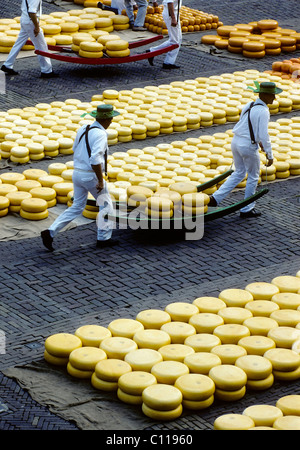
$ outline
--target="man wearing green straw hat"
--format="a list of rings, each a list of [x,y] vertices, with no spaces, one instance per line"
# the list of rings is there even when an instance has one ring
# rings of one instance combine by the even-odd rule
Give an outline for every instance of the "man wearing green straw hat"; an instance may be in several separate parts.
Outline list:
[[[241,182],[242,182],[247,174],[247,179],[245,191],[245,199],[255,194],[256,189],[260,173],[260,161],[259,148],[266,153],[266,165],[269,166],[273,164],[273,157],[270,138],[268,131],[268,127],[270,116],[268,105],[273,103],[277,94],[281,93],[283,89],[277,88],[274,82],[263,82],[259,84],[256,80],[254,83],[256,88],[248,87],[260,96],[255,102],[249,102],[243,109],[241,113],[240,119],[233,129],[234,136],[231,145],[235,170],[226,181],[210,198],[209,206],[218,206],[221,201]],[[240,210],[240,217],[245,218],[258,217],[262,213],[255,211],[255,201]]]
[[[48,229],[42,231],[41,235],[44,246],[51,251],[55,250],[52,245],[54,236],[63,228],[82,213],[86,205],[88,194],[91,193],[97,201],[99,208],[99,213],[97,219],[97,247],[105,247],[111,245],[117,242],[111,240],[112,230],[112,225],[111,221],[103,219],[106,214],[112,212],[112,201],[107,188],[107,184],[103,176],[103,172],[106,172],[108,146],[107,141],[107,134],[105,130],[109,127],[114,116],[119,115],[119,112],[115,111],[112,105],[103,104],[98,106],[97,110],[82,115],[82,117],[89,115],[95,118],[95,122],[91,125],[85,124],[78,130],[73,147],[74,170],[73,175],[74,197],[72,206],[66,209],[53,223]]]

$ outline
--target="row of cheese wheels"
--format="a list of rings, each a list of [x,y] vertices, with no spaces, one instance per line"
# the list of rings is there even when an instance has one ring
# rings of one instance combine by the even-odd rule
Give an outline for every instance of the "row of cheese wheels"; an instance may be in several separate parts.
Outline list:
[[[0,113],[0,138],[1,148],[0,153],[2,158],[9,158],[13,147],[15,147],[11,155],[13,162],[26,163],[30,159],[37,160],[42,159],[43,155],[53,157],[60,153],[72,155],[72,147],[78,128],[85,123],[92,123],[93,119],[89,116],[82,117],[82,114],[92,111],[101,103],[111,103],[121,113],[113,119],[108,131],[108,144],[113,145],[119,142],[129,142],[134,139],[139,140],[160,135],[197,129],[239,120],[241,110],[246,103],[258,97],[246,87],[252,85],[254,80],[262,81],[267,80],[275,81],[284,90],[269,107],[271,114],[294,111],[300,109],[300,96],[292,80],[285,80],[253,70],[247,70],[221,76],[201,77],[191,80],[172,82],[168,85],[148,86],[131,90],[117,91],[113,89],[106,89],[100,94],[94,94],[90,102],[85,102],[75,99],[68,99],[64,102],[39,103],[33,107],[15,108]],[[30,148],[25,148],[27,143],[26,139],[30,140]]]
[[[129,20],[127,16],[121,15],[117,15],[111,11],[103,11],[96,7],[90,7],[88,8],[71,10],[63,12],[53,12],[49,14],[43,14],[40,19],[40,25],[48,45],[73,45],[73,35],[84,33],[96,40],[101,34],[108,34],[114,31],[124,30],[129,28]],[[16,17],[12,19],[0,19],[0,53],[9,53],[17,38],[20,30],[20,17]],[[34,46],[30,43],[23,45],[22,50],[34,50]]]
[[[292,58],[288,60],[278,61],[276,61],[272,63],[272,69],[264,72],[268,73],[273,76],[279,76],[283,79],[290,79],[298,83],[300,78],[300,58]]]
[[[287,53],[297,51],[300,47],[300,33],[292,29],[286,29],[279,27],[277,20],[261,20],[257,22],[251,22],[247,24],[237,24],[233,26],[222,26],[217,29],[217,35],[207,35],[203,36],[201,42],[204,44],[213,45],[220,49],[226,49],[232,53],[241,54],[246,57],[253,58],[262,58],[267,55],[277,56],[282,52]]]
[[[45,341],[44,357],[49,363],[66,367],[69,375],[81,379],[90,379],[94,389],[116,392],[119,399],[129,404],[142,405],[142,411],[148,416],[156,420],[172,420],[180,416],[184,407],[190,410],[200,410],[211,406],[215,398],[227,401],[235,401],[243,397],[247,389],[260,391],[271,387],[275,378],[286,381],[300,379],[300,345],[293,350],[266,336],[267,328],[266,321],[264,331],[240,326],[240,321],[246,317],[244,313],[250,313],[252,318],[270,318],[259,315],[262,308],[256,308],[256,317],[247,306],[259,302],[277,306],[278,323],[269,329],[283,328],[282,323],[288,323],[294,330],[294,341],[299,342],[295,336],[299,333],[300,271],[294,276],[284,275],[273,278],[271,283],[261,282],[250,283],[244,289],[225,289],[216,297],[199,297],[191,303],[179,302],[170,303],[162,310],[149,309],[139,312],[135,319],[114,319],[107,326],[95,325],[82,325],[73,334],[59,333],[49,336]],[[288,306],[284,302],[279,309],[280,299],[294,298]],[[224,331],[226,326],[233,329],[229,334]],[[293,322],[282,322],[289,316]],[[227,344],[230,333],[233,340]],[[224,320],[230,322],[221,325]]]
[[[218,16],[201,11],[182,5],[180,9],[180,23],[182,32],[195,32],[216,29],[224,23],[220,22]],[[145,27],[151,32],[164,35],[167,35],[168,33],[167,27],[162,16],[163,6],[154,7],[148,6],[147,11],[145,18]]]
[[[222,415],[216,418],[214,422],[214,430],[296,430],[300,430],[300,395],[296,394],[291,394],[279,398],[274,405],[266,404],[255,404],[245,408],[241,414],[237,413],[230,413]]]

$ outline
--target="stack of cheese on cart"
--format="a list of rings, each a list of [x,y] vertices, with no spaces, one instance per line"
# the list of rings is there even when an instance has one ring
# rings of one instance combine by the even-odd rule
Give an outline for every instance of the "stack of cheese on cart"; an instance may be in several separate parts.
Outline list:
[[[69,46],[81,56],[89,58],[101,58],[105,49],[110,57],[117,57],[128,56],[130,52],[128,42],[123,40],[119,36],[111,34],[114,31],[129,29],[129,20],[127,16],[121,15],[117,15],[110,11],[103,11],[96,7],[91,7],[87,8],[71,10],[63,12],[53,12],[49,14],[42,14],[40,24],[48,45],[56,45]],[[12,19],[0,19],[0,53],[9,53],[17,38],[20,30],[20,17],[16,17]],[[112,44],[112,48],[106,48],[100,38],[107,36],[109,41],[117,37],[120,41],[117,46]],[[34,50],[34,45],[27,44],[22,47],[22,50]]]
[[[107,327],[100,324],[87,324],[80,327],[72,334],[65,332],[50,335],[45,341],[44,357],[49,363],[65,367],[70,376],[80,379],[90,379],[94,389],[115,392],[120,400],[126,403],[141,406],[144,414],[155,420],[173,420],[180,416],[184,408],[195,411],[210,407],[216,399],[231,402],[243,398],[248,390],[258,392],[270,388],[276,380],[292,381],[300,379],[300,271],[295,275],[280,275],[267,282],[252,282],[243,289],[234,288],[221,291],[218,297],[200,297],[191,302],[174,302],[167,305],[164,310],[150,309],[140,311],[135,318],[121,318],[112,320]]]
[[[229,52],[242,55],[249,58],[262,58],[268,55],[277,56],[283,53],[287,53],[294,52],[300,49],[300,33],[293,29],[289,29],[281,28],[276,20],[270,19],[251,22],[247,24],[236,24],[232,26],[226,25],[218,27],[217,31],[217,35],[207,35],[203,36],[201,42],[204,44],[214,45],[217,49],[227,49]]]

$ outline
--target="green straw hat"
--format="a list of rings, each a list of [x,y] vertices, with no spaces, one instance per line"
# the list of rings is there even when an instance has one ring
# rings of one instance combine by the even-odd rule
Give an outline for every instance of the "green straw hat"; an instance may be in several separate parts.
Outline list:
[[[254,81],[254,83],[256,87],[256,89],[255,89],[252,87],[248,86],[249,89],[253,90],[254,93],[263,93],[276,95],[282,92],[282,89],[278,88],[274,82],[261,82],[260,84],[256,81]]]
[[[84,113],[84,114],[80,116],[83,117],[87,115],[90,115],[97,120],[98,119],[110,119],[121,114],[118,111],[114,110],[113,106],[109,104],[103,104],[97,106],[97,110],[88,113]]]

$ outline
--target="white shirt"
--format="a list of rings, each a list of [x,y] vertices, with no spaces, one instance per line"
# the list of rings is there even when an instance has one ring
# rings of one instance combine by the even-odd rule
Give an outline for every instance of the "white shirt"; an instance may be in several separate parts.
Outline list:
[[[163,0],[163,4],[164,8],[168,8],[168,4],[173,2],[174,8],[175,13],[177,13],[179,5],[179,2],[181,5],[181,0]]]
[[[91,127],[97,127],[97,129],[90,129],[88,133],[88,139],[91,151],[91,157],[89,157],[86,145],[85,135],[79,142],[80,137],[84,132],[87,125],[85,125],[78,130],[76,137],[74,141],[73,149],[74,153],[73,157],[74,163],[74,168],[81,170],[87,171],[91,171],[93,170],[91,166],[101,164],[103,170],[105,160],[104,158],[105,152],[108,148],[107,139],[107,134],[104,128],[100,124],[100,123],[96,121],[89,126]]]
[[[30,16],[29,18],[28,12],[32,13],[36,13],[37,17],[40,17],[42,13],[42,0],[28,0],[26,5],[26,0],[22,0],[21,9],[21,16],[23,20],[31,21]],[[27,10],[27,5],[28,3],[28,8]]]
[[[273,158],[270,137],[268,131],[268,126],[270,118],[270,114],[268,106],[259,98],[254,102],[254,105],[260,105],[258,106],[253,106],[250,113],[250,118],[254,134],[255,140],[257,144],[261,143],[269,159]],[[244,138],[249,140],[249,145],[251,145],[251,139],[249,127],[248,122],[248,113],[244,113],[249,109],[251,102],[249,102],[242,110],[239,122],[235,125],[233,129],[233,133],[238,137]]]

